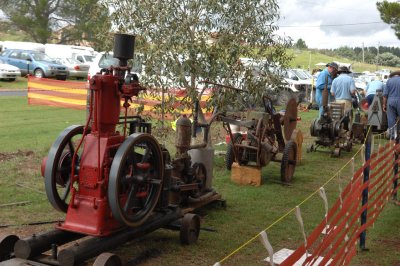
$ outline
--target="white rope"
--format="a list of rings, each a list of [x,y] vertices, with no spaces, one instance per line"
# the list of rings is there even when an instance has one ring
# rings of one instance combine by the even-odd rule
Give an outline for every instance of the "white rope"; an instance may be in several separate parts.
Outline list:
[[[341,172],[338,172],[338,183],[339,193],[340,205],[340,209],[342,209],[343,205],[342,191],[343,191],[342,189],[342,185]]]
[[[274,254],[273,248],[268,239],[267,233],[264,231],[263,230],[260,234],[261,239],[260,239],[262,243],[266,249],[269,255],[270,261],[270,265],[273,266],[274,266],[273,256]]]
[[[325,212],[325,216],[327,219],[329,209],[328,204],[328,202],[325,190],[323,187],[320,187],[319,192],[320,197],[322,198],[324,202]]]
[[[299,206],[296,206],[296,209],[295,214],[298,221],[300,225],[301,230],[303,235],[305,247],[306,253],[306,257],[308,257],[307,245],[307,241],[306,234],[304,229],[304,225],[303,220],[301,215],[301,211]]]

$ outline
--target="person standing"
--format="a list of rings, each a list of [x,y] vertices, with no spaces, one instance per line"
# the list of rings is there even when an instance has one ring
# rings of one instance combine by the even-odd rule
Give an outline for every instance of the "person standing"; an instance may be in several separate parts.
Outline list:
[[[337,63],[333,62],[326,64],[327,67],[322,71],[320,73],[318,76],[316,83],[316,94],[315,98],[317,103],[319,107],[319,117],[321,117],[323,113],[322,93],[325,88],[326,87],[328,91],[328,103],[331,102],[330,91],[332,83],[333,80],[336,75],[338,68],[338,67]]]
[[[377,78],[373,79],[367,84],[365,92],[366,92],[366,97],[368,104],[368,106],[371,106],[372,102],[377,91],[383,91],[384,84],[383,83],[380,79],[381,78]]]
[[[383,109],[387,114],[388,122],[388,126],[390,130],[389,134],[391,139],[395,139],[397,135],[395,127],[397,117],[400,116],[400,71],[396,71],[391,73],[384,89],[383,94]]]
[[[353,78],[349,75],[352,72],[345,66],[341,66],[338,70],[338,74],[339,76],[335,79],[333,80],[331,88],[331,95],[335,98],[335,102],[340,103],[344,103],[344,112],[347,113],[347,112],[352,110],[352,95],[355,95],[356,88],[355,83]]]

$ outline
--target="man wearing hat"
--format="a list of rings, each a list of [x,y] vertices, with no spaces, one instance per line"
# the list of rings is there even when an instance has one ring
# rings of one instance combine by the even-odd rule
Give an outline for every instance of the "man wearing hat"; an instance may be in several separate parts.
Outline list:
[[[344,109],[345,113],[348,111],[352,110],[352,95],[355,95],[356,88],[355,83],[352,77],[349,75],[351,72],[346,66],[343,66],[339,67],[338,72],[339,76],[332,82],[331,93],[332,96],[335,97],[335,102],[339,103],[343,103],[345,104]]]
[[[322,97],[322,93],[325,88],[326,87],[327,87],[328,93],[328,103],[331,102],[330,91],[333,79],[335,78],[338,68],[338,67],[337,63],[333,62],[326,64],[327,67],[318,75],[318,77],[316,83],[316,94],[315,99],[319,107],[319,117],[321,117],[323,113]]]

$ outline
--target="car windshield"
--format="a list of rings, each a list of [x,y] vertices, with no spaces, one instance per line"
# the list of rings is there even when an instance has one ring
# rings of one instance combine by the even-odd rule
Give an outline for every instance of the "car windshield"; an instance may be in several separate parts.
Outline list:
[[[4,61],[0,59],[0,64],[5,64],[5,62]]]
[[[297,75],[300,79],[304,80],[309,78],[301,71],[293,69],[292,71],[296,74],[296,77]]]
[[[31,54],[34,59],[34,60],[39,61],[48,61],[50,62],[55,61],[46,55],[47,54],[36,52],[32,52]]]
[[[85,61],[88,62],[93,62],[93,56],[88,55],[84,55]]]
[[[73,58],[66,58],[65,60],[70,64],[81,64],[83,63]]]

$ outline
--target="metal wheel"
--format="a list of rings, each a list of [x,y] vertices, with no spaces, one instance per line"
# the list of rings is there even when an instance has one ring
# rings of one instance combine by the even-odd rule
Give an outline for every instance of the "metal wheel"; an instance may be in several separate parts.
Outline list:
[[[290,140],[285,146],[283,153],[283,155],[281,165],[281,178],[282,182],[289,183],[290,183],[293,177],[296,165],[297,147],[296,143],[294,141]]]
[[[180,232],[180,240],[182,244],[184,244],[188,245],[196,242],[198,238],[200,230],[200,219],[198,215],[190,213],[186,213],[182,219],[182,222]]]
[[[297,124],[297,114],[298,116],[297,104],[296,100],[292,98],[287,103],[285,114],[283,119],[284,129],[284,137],[286,141],[290,140],[291,137],[293,132],[296,128]]]
[[[352,142],[353,141],[349,140],[344,144],[346,144],[345,148],[346,152],[351,152],[352,150]]]
[[[143,224],[151,213],[156,205],[158,201],[162,186],[164,165],[162,151],[157,141],[152,135],[145,133],[136,133],[129,136],[118,149],[111,166],[109,181],[108,192],[109,205],[115,218],[122,223],[128,226],[133,227]]]
[[[7,260],[13,257],[12,256],[12,255],[14,248],[15,243],[19,240],[19,237],[15,235],[0,235],[0,262],[3,261]]]
[[[73,155],[82,137],[84,127],[80,125],[74,125],[67,128],[61,133],[53,144],[49,152],[46,162],[44,175],[45,181],[45,188],[48,199],[53,207],[61,212],[65,212],[67,211],[70,198],[70,177],[72,170],[72,163]],[[75,168],[78,169],[80,156],[78,155],[76,159]]]
[[[202,195],[206,190],[207,172],[205,165],[201,163],[194,163],[192,167],[193,171],[193,183],[197,183],[198,185],[198,189],[193,191],[193,195],[194,197],[198,197]]]
[[[331,156],[332,157],[336,158],[340,157],[341,153],[341,148],[336,148],[332,151]]]
[[[231,170],[231,168],[234,161],[235,163],[235,158],[233,148],[234,150],[234,144],[238,144],[242,143],[243,139],[243,138],[242,134],[238,133],[234,133],[236,134],[233,134],[233,140],[228,144],[225,158],[225,162],[226,168],[227,170]],[[242,149],[237,149],[239,159],[240,161],[243,154]],[[244,161],[239,162],[245,164],[248,162]]]
[[[315,149],[314,144],[312,144],[308,147],[307,148],[306,152],[309,153],[315,151]]]
[[[38,78],[43,78],[45,77],[44,73],[42,69],[38,68],[39,69],[35,69],[34,74],[35,77]]]
[[[121,266],[122,264],[120,257],[112,253],[111,253],[106,252],[99,255],[94,262],[93,266]]]

